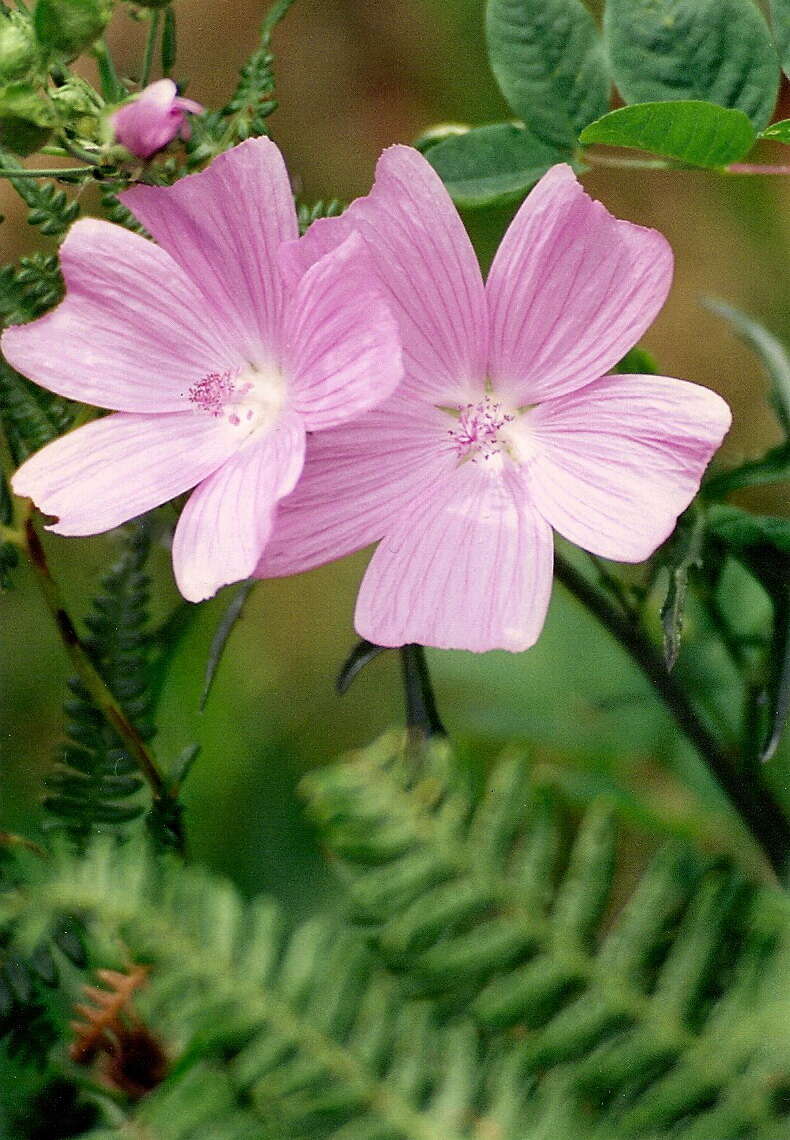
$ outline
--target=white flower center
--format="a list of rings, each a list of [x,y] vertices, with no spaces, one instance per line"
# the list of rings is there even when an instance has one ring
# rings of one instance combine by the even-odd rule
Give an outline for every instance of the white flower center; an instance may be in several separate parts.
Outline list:
[[[234,374],[230,371],[209,373],[191,386],[186,396],[195,409],[214,418],[223,420],[243,438],[268,430],[277,418],[285,401],[286,390],[284,378],[276,369],[259,370],[253,366]]]

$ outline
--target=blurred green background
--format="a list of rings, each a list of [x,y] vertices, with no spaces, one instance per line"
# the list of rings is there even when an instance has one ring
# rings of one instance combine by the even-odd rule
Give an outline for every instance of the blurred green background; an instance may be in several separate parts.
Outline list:
[[[309,908],[330,881],[294,791],[302,772],[368,740],[402,716],[397,657],[386,653],[365,672],[342,700],[333,690],[336,672],[355,640],[350,618],[366,554],[304,575],[257,585],[232,639],[205,713],[199,713],[199,694],[210,640],[230,592],[201,608],[178,650],[162,703],[157,752],[165,764],[186,744],[198,740],[203,750],[189,783],[187,825],[194,854],[234,876],[246,891],[273,890],[295,911]],[[305,201],[367,192],[379,151],[394,141],[409,142],[435,121],[485,123],[509,114],[488,72],[482,32],[482,0],[401,0],[396,4],[371,4],[366,0],[298,0],[276,35],[279,108],[270,125]],[[588,616],[557,587],[543,639],[525,655],[430,654],[440,707],[449,729],[483,758],[507,740],[521,741],[533,759],[566,773],[604,773],[625,792],[637,791],[659,818],[691,819],[697,796],[716,804],[715,790],[641,677]],[[700,296],[714,293],[753,313],[790,341],[790,178],[749,179],[700,173],[596,171],[585,177],[588,189],[618,215],[662,229],[675,249],[678,271],[669,304],[645,342],[667,372],[720,390],[734,407],[735,424],[722,455],[728,462],[758,454],[780,438],[764,399],[765,383],[758,364],[717,319],[699,307]],[[61,729],[66,662],[29,574],[20,569],[15,590],[0,600],[0,826],[35,834],[42,777],[51,764]],[[212,107],[223,103],[252,44],[265,6],[256,0],[178,0],[179,48],[178,79],[188,80],[189,95]],[[111,536],[90,540],[49,539],[49,554],[75,614],[79,613],[117,544]],[[692,612],[680,672],[701,677],[714,715],[728,717],[734,709],[733,681],[725,662],[707,652],[706,631]],[[18,257],[34,240],[8,187],[0,187],[2,261]],[[765,598],[733,569],[730,576],[730,605],[746,628],[760,629],[769,618]],[[137,70],[145,30],[120,11],[110,36],[121,69]],[[161,616],[176,600],[166,549],[157,549],[154,560],[154,610]],[[787,513],[787,488],[778,486],[743,495],[740,503],[771,513]],[[483,214],[467,219],[485,259],[507,219]],[[774,786],[787,788],[787,748],[771,765]]]

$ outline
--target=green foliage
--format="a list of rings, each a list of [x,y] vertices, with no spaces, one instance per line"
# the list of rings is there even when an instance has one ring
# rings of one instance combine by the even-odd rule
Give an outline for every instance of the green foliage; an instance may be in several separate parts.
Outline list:
[[[787,1106],[774,1092],[790,1078],[790,1038],[776,987],[789,916],[781,895],[749,888],[737,872],[673,842],[660,850],[615,918],[611,915],[616,830],[607,802],[594,801],[576,826],[552,787],[530,779],[520,755],[500,760],[479,803],[471,794],[444,743],[415,758],[393,736],[340,766],[323,769],[306,779],[310,809],[340,867],[361,924],[381,956],[416,992],[434,996],[443,1009],[463,1008],[488,1033],[510,1032],[522,1080],[563,1072],[567,1090],[594,1116],[601,1137],[673,1136],[717,1140],[725,1136],[778,1137],[788,1127]]]
[[[7,11],[0,10],[0,82],[4,83],[25,78],[38,62],[38,49],[29,16],[17,9]]]
[[[23,323],[40,315],[59,301],[63,292],[63,283],[57,256],[39,251],[22,258],[17,266],[9,265],[0,267],[0,321],[4,325]]]
[[[344,211],[344,205],[338,198],[325,201],[319,201],[311,205],[300,203],[297,210],[300,235],[303,235],[312,223],[321,218],[337,217]]]
[[[62,189],[57,188],[53,182],[29,178],[15,178],[11,175],[8,180],[29,208],[28,222],[32,225],[38,226],[45,235],[61,239],[79,213],[78,201],[70,200]],[[0,164],[4,170],[22,170],[21,165],[8,153],[0,149]]]
[[[45,809],[60,822],[74,843],[82,847],[93,833],[119,830],[142,814],[145,806],[139,794],[142,785],[135,762],[93,702],[79,678],[68,681],[72,696],[65,707],[69,719],[57,769],[46,779]],[[146,528],[132,526],[125,535],[123,549],[115,565],[102,580],[102,591],[93,601],[92,612],[86,620],[90,635],[85,644],[95,666],[143,738],[150,739],[154,730],[149,718],[150,700],[148,689],[149,646],[147,615],[149,581],[145,568],[150,542]]]
[[[758,131],[767,125],[775,106],[778,92],[779,69],[768,27],[752,0],[607,0],[604,21],[605,36],[614,79],[627,104],[671,100],[703,100],[743,111]]]
[[[776,41],[783,70],[786,74],[790,74],[790,0],[770,0],[770,6]]]
[[[3,424],[15,462],[19,464],[28,456],[62,433],[70,425],[71,415],[70,405],[66,401],[39,388],[24,378],[0,358],[0,406],[2,410]]]
[[[761,458],[745,462],[734,468],[721,472],[714,473],[704,484],[705,494],[711,497],[722,497],[731,492],[745,487],[762,485],[785,481],[790,481],[790,441],[768,451]]]
[[[591,14],[580,0],[487,0],[486,31],[491,67],[500,88],[514,111],[540,140],[567,150],[572,149],[579,131],[606,112],[609,102],[609,80],[599,36]]]
[[[742,159],[756,143],[756,135],[747,116],[741,111],[722,108],[714,104],[695,100],[642,103],[614,110],[583,130],[578,140],[584,145],[599,143],[645,150],[696,166],[713,168],[724,166]]]
[[[709,531],[727,543],[731,549],[741,551],[756,547],[770,547],[782,553],[790,555],[790,519],[755,515],[735,506],[716,505],[710,508]]]
[[[133,232],[148,237],[148,233],[131,212],[119,199],[116,189],[109,186],[103,186],[101,192],[101,205],[104,216],[110,221],[116,224],[121,225]]]
[[[760,132],[760,138],[773,141],[777,141],[786,144],[790,144],[790,120],[786,119],[772,124]]]
[[[669,545],[669,557],[667,561],[669,580],[666,597],[661,609],[661,618],[664,635],[664,653],[668,671],[673,668],[679,657],[690,570],[701,565],[705,528],[705,517],[697,510],[691,507],[680,521]]]
[[[541,142],[522,127],[513,124],[501,123],[474,129],[464,133],[452,135],[430,147],[425,156],[442,178],[453,200],[461,207],[479,207],[522,198],[553,164],[566,158],[563,153]]]
[[[52,110],[33,86],[26,82],[13,82],[0,87],[0,146],[5,147],[17,154],[25,156],[34,152],[45,144],[55,124]]]
[[[101,35],[110,18],[112,10],[112,0],[37,0],[33,17],[36,36],[44,51],[62,54],[71,59],[78,55]]]
[[[709,297],[703,302],[707,308],[727,321],[733,329],[756,353],[765,367],[771,385],[770,398],[778,420],[786,435],[790,438],[790,356],[781,341],[756,320],[728,303]]]

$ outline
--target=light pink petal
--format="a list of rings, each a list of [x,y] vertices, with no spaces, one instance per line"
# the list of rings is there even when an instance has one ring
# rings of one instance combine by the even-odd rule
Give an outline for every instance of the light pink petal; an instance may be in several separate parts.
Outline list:
[[[273,429],[262,438],[253,440],[195,490],[183,510],[176,529],[173,546],[174,573],[181,593],[190,601],[197,602],[210,597],[222,586],[249,577],[255,569],[271,530],[278,500],[291,491],[299,478],[304,459],[305,433],[299,417],[293,414],[284,414]]]
[[[315,222],[298,243],[283,250],[283,272],[292,281],[311,263],[346,238],[351,228],[357,228],[367,241],[381,279],[386,288],[402,330],[407,387],[424,398],[439,403],[458,403],[481,389],[485,378],[487,319],[484,289],[476,256],[460,218],[438,175],[416,149],[395,145],[384,152],[377,165],[375,185],[369,196],[355,201],[343,217]]]
[[[66,298],[58,307],[35,322],[8,328],[2,336],[2,352],[15,368],[51,391],[92,405],[128,412],[168,412],[184,408],[184,393],[207,373],[236,367],[242,360],[228,347],[196,289],[167,254],[147,240],[116,225],[93,219],[83,219],[74,224],[59,253],[67,288]]]
[[[206,170],[183,178],[170,187],[136,186],[120,195],[122,200],[199,287],[211,312],[224,324],[234,344],[251,364],[262,367],[277,362],[284,288],[276,257],[280,243],[298,236],[296,215],[287,172],[280,152],[272,141],[264,137],[244,142],[214,159]]]
[[[211,417],[195,412],[146,415],[119,413],[90,423],[52,442],[27,460],[12,478],[14,493],[31,498],[42,513],[59,517],[59,521],[47,529],[63,535],[86,535],[104,532],[186,491],[219,467],[237,447],[233,434]]]
[[[414,642],[433,647],[481,652],[493,649],[523,650],[535,643],[543,626],[551,590],[553,553],[551,530],[525,497],[523,483],[513,470],[498,476],[477,463],[467,462],[401,515],[376,550],[364,578],[357,601],[355,627],[359,635],[379,645],[396,646]]]
[[[512,222],[493,261],[486,288],[490,310],[490,375],[495,391],[519,404],[529,404],[574,390],[608,372],[651,324],[665,301],[671,282],[673,263],[671,248],[660,233],[612,217],[601,203],[589,199],[567,164],[553,167],[534,188]]]
[[[677,379],[638,375],[615,375],[598,380],[583,389],[542,404],[529,414],[536,453],[527,474],[531,495],[544,518],[570,541],[599,556],[635,563],[648,557],[673,530],[677,518],[695,495],[708,462],[729,428],[731,417],[727,404],[711,390]]]
[[[304,470],[295,491],[281,502],[273,534],[256,573],[260,577],[277,577],[305,571],[362,548],[383,537],[397,512],[432,494],[436,481],[456,466],[455,450],[447,443],[447,415],[429,406],[404,399],[398,392],[386,402],[352,422],[309,436]]]
[[[178,96],[176,85],[172,80],[165,78],[148,85],[134,100],[124,105],[109,118],[118,141],[132,153],[141,158],[147,158],[165,147],[180,133],[185,122],[184,111],[200,113],[203,109],[199,103]]]
[[[384,296],[362,238],[353,233],[339,248],[313,265],[300,281],[288,304],[285,323],[285,356],[293,409],[302,415],[307,430],[318,431],[355,417],[389,397],[403,376],[399,329]]]

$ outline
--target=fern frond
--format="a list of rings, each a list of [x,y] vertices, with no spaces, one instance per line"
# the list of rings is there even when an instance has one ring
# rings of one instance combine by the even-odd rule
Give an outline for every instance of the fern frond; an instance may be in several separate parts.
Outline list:
[[[79,859],[59,851],[48,868],[37,868],[36,879],[0,901],[0,923],[12,922],[20,940],[55,908],[77,910],[99,946],[117,938],[121,951],[150,964],[150,986],[139,993],[138,1005],[147,1022],[169,1042],[174,1077],[146,1098],[132,1119],[141,1131],[145,1113],[162,1111],[176,1079],[198,1061],[213,1064],[222,1056],[235,1099],[249,1105],[268,1140],[413,1140],[528,1140],[545,1134],[537,1126],[558,1112],[554,1100],[530,1098],[531,1081],[521,1081],[510,1050],[487,1048],[473,1025],[462,1017],[438,1018],[431,1002],[405,1002],[400,985],[392,976],[381,972],[354,933],[322,919],[311,919],[288,935],[277,906],[262,899],[245,906],[228,883],[199,870],[155,863],[142,847],[98,841]]]
[[[606,1136],[653,1136],[682,1122],[678,1137],[717,1137],[710,1129],[735,1083],[749,1086],[739,1104],[756,1136],[779,1135],[790,1126],[789,1106],[777,1103],[772,1080],[790,1081],[790,1030],[766,1037],[766,1020],[773,1016],[781,946],[790,929],[786,905],[774,924],[763,921],[776,896],[749,886],[733,868],[704,859],[678,840],[660,850],[616,918],[611,919],[616,823],[606,801],[593,802],[579,823],[555,790],[532,780],[521,756],[507,756],[496,767],[479,804],[460,778],[447,744],[433,744],[419,765],[394,735],[342,765],[321,769],[304,781],[311,810],[339,864],[361,923],[383,959],[419,993],[433,995],[449,1008],[466,1007],[485,1032],[517,1034],[521,1072],[535,1076],[560,1067],[571,1076],[572,1091],[599,1120]]]
[[[64,432],[70,426],[74,405],[32,384],[13,369],[0,356],[0,405],[4,425],[14,460],[19,464],[28,456]]]
[[[311,205],[300,203],[297,209],[300,235],[304,234],[311,224],[318,219],[341,216],[346,206],[338,199],[331,199],[326,201],[320,200]]]
[[[141,815],[146,805],[138,794],[143,786],[135,762],[100,710],[95,707],[79,678],[69,680],[72,697],[65,706],[69,719],[57,769],[46,779],[45,809],[57,819],[78,846],[83,845],[92,833],[119,829]],[[103,581],[86,622],[91,635],[84,641],[93,663],[143,738],[150,739],[155,732],[150,721],[148,616],[147,611],[149,579],[144,569],[151,543],[146,528],[134,525],[125,532],[122,553]]]
[[[69,198],[64,191],[56,186],[54,182],[31,178],[16,178],[12,175],[7,178],[29,209],[28,220],[29,224],[40,228],[43,234],[59,239],[63,237],[71,224],[79,214],[80,209],[78,201]],[[0,159],[4,170],[24,169],[9,152],[0,148]]]
[[[102,210],[107,220],[123,226],[131,231],[146,237],[150,236],[145,228],[137,220],[130,210],[121,202],[115,189],[103,185],[101,191],[100,198]]]

